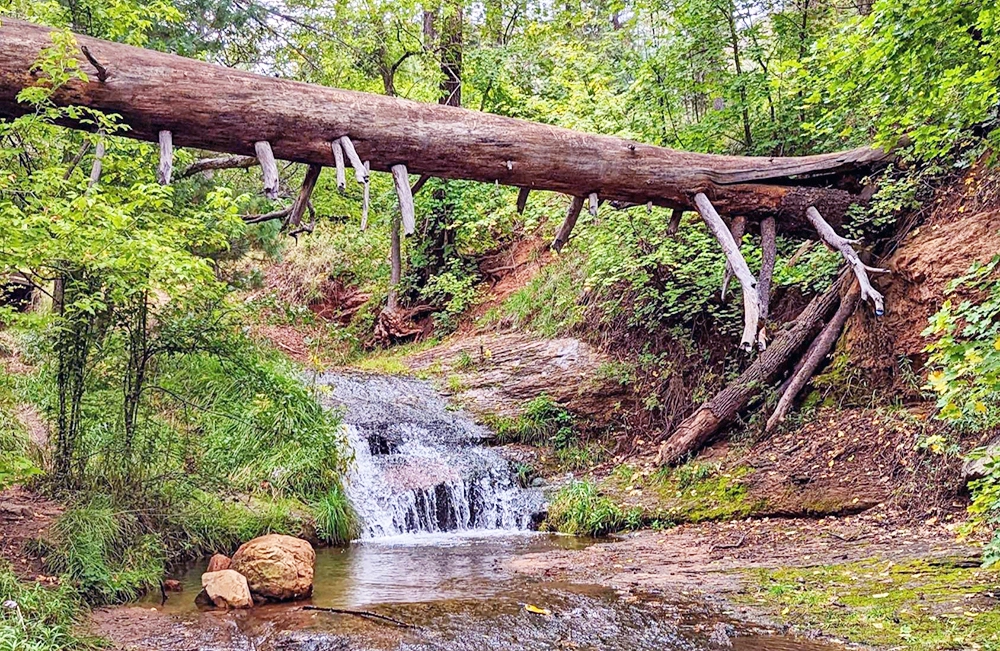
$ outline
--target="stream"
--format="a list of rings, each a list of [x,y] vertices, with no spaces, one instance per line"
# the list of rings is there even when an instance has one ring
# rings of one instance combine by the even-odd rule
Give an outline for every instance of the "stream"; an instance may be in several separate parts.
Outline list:
[[[710,635],[721,626],[733,633],[732,648],[750,651],[814,651],[837,648],[730,621],[703,602],[676,595],[623,595],[603,586],[568,584],[525,577],[508,570],[509,561],[519,555],[558,549],[577,549],[593,544],[593,540],[531,531],[547,507],[541,489],[521,489],[511,464],[495,450],[483,445],[490,434],[463,412],[448,405],[429,383],[409,378],[328,373],[318,377],[328,407],[342,410],[346,434],[356,458],[345,486],[365,524],[359,539],[346,547],[318,549],[312,605],[372,612],[415,626],[411,629],[369,618],[301,609],[302,603],[266,605],[247,611],[199,611],[194,602],[207,561],[190,566],[179,578],[185,588],[162,604],[151,596],[143,605],[173,616],[177,624],[158,649],[384,650],[388,651],[566,649],[622,651],[724,649]]]

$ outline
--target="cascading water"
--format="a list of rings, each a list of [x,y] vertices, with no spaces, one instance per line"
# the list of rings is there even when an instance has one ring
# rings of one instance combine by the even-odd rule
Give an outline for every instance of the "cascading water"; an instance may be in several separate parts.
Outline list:
[[[348,440],[355,452],[355,462],[346,482],[346,490],[364,523],[362,538],[371,539],[408,533],[480,530],[523,530],[529,528],[534,517],[544,509],[544,499],[539,490],[521,488],[509,463],[494,451],[481,445],[489,433],[460,411],[450,408],[426,381],[399,377],[326,373],[317,379],[329,388],[327,402],[331,407],[344,409],[343,419]]]

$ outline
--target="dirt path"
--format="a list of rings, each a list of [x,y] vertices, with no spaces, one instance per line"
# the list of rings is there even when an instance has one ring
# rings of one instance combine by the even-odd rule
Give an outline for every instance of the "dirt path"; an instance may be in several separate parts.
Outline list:
[[[43,563],[39,558],[25,552],[25,543],[42,535],[51,522],[63,512],[62,506],[34,492],[19,486],[14,486],[0,492],[0,558],[5,559],[11,563],[16,574],[23,579],[52,582],[52,577],[45,576]]]

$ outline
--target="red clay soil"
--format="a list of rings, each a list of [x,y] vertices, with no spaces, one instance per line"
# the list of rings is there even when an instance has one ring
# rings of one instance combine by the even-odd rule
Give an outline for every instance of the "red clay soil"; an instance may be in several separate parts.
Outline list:
[[[25,552],[26,543],[42,536],[48,527],[63,511],[62,506],[28,489],[18,486],[13,486],[0,492],[0,557],[10,562],[16,575],[23,580],[37,580],[52,583],[56,582],[55,577],[45,576],[43,560]]]
[[[890,387],[900,395],[918,397],[908,377],[911,371],[919,372],[926,357],[924,349],[929,341],[921,334],[934,314],[949,297],[956,303],[967,297],[960,292],[951,296],[945,293],[952,280],[965,274],[974,262],[985,263],[1000,252],[1000,172],[977,166],[950,187],[940,189],[923,223],[907,235],[895,252],[882,265],[891,272],[877,277],[874,284],[886,295],[886,314],[877,319],[867,307],[860,308],[850,320],[839,347],[848,352],[857,377],[869,384]]]

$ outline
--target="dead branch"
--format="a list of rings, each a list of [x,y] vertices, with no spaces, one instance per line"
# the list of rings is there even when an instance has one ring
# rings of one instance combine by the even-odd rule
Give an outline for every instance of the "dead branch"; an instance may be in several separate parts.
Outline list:
[[[741,340],[741,348],[747,351],[752,350],[755,344],[763,343],[758,340],[760,301],[756,286],[757,282],[744,259],[732,234],[716,211],[710,200],[702,193],[696,193],[694,200],[699,212],[713,234],[719,242],[743,289],[745,326]]]
[[[365,165],[361,160],[350,137],[345,135],[340,138],[339,141],[349,161],[354,169],[357,182],[363,184],[367,182],[369,177],[368,171]]]
[[[516,207],[517,213],[522,216],[526,207],[526,203],[530,192],[530,188],[523,187],[519,189],[517,198]]]
[[[263,187],[265,196],[270,199],[276,199],[278,195],[279,183],[279,175],[277,165],[270,144],[266,141],[258,141],[254,145],[258,160],[262,169]]]
[[[299,227],[301,223],[301,219],[308,206],[310,205],[310,199],[321,171],[322,167],[318,165],[309,165],[298,195],[290,210],[288,215],[287,224],[292,226]]]
[[[179,176],[179,178],[186,178],[201,172],[211,170],[242,168],[249,168],[259,164],[258,158],[247,156],[230,155],[199,160],[193,163],[184,170]]]
[[[765,338],[765,332],[768,322],[772,280],[777,255],[776,234],[776,224],[773,218],[769,217],[762,220],[760,225],[761,233],[762,265],[758,280],[758,292],[760,300],[762,331],[761,338]]]
[[[845,289],[850,276],[842,273],[831,288],[811,301],[790,327],[777,336],[768,348],[734,381],[701,406],[675,429],[660,446],[658,460],[662,464],[674,464],[701,448],[708,441],[726,424],[732,421],[753,397],[757,395],[787,367],[793,357],[819,328],[828,313],[838,304],[841,292]]]
[[[677,234],[684,211],[676,208],[672,210],[671,217],[667,230],[667,236],[673,237]]]
[[[882,294],[872,287],[867,272],[885,272],[885,270],[866,266],[860,259],[858,255],[851,246],[852,241],[838,235],[830,225],[824,219],[815,207],[811,206],[806,210],[806,217],[816,230],[822,240],[832,248],[840,252],[851,268],[859,283],[861,300],[871,301],[877,316],[881,316],[884,312],[884,300]]]
[[[584,198],[574,196],[567,211],[567,215],[559,228],[550,247],[557,252],[560,252],[567,242],[578,219],[584,203]]]
[[[172,136],[170,130],[161,130],[159,133],[159,161],[157,177],[160,185],[169,185],[171,180],[173,165],[173,151]]]
[[[857,284],[852,284],[851,288],[843,298],[837,311],[813,342],[802,359],[802,363],[795,370],[782,394],[776,407],[766,424],[765,431],[770,431],[783,421],[798,393],[803,389],[835,344],[846,321],[856,308],[860,295]]]
[[[109,74],[106,67],[99,63],[87,46],[81,46],[81,51],[85,57],[97,71],[98,80],[103,83],[107,81]]]
[[[393,165],[391,170],[398,199],[403,228],[405,235],[412,235],[415,230],[415,213],[413,199],[409,183],[409,178],[406,166],[401,164]]]
[[[346,190],[346,175],[344,155],[342,146],[338,140],[331,141],[331,146],[334,158],[336,171],[336,182],[338,189],[342,192]]]
[[[403,628],[420,630],[420,627],[413,625],[391,617],[368,611],[323,607],[308,605],[302,607],[303,610],[324,612],[348,615],[379,620],[388,622]]]
[[[744,237],[746,226],[746,221],[744,217],[736,216],[731,220],[729,228],[737,247],[741,246],[743,235]],[[729,283],[730,283],[733,273],[732,265],[727,261],[722,284],[721,295],[721,300],[725,302]]]

